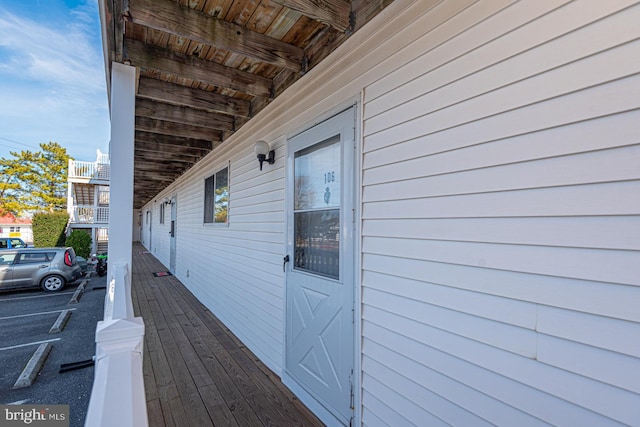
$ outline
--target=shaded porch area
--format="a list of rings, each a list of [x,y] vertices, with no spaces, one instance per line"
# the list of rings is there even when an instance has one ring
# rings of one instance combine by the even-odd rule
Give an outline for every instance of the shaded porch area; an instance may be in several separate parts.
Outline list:
[[[173,276],[156,277],[154,273],[168,270],[139,243],[134,243],[132,257],[132,297],[135,314],[143,317],[145,325],[144,354],[144,378],[149,426],[210,426],[214,425],[235,426],[288,426],[295,425],[318,426],[323,425],[281,382],[279,377],[263,364],[205,307]]]

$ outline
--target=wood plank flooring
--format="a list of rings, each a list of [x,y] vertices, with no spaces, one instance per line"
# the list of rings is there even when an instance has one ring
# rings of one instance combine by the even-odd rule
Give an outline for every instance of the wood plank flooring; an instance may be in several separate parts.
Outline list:
[[[132,298],[136,316],[142,316],[145,323],[144,374],[149,426],[319,426],[323,425],[281,382],[279,377],[258,360],[236,337],[173,276],[155,277],[153,273],[168,269],[136,242],[133,247]]]

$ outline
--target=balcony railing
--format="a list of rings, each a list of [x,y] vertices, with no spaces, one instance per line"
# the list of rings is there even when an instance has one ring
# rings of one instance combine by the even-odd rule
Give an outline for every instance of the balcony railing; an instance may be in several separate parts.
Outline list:
[[[98,151],[97,158],[97,163],[108,164],[110,163],[109,156],[110,155],[106,153],[102,153],[99,149]]]
[[[100,207],[96,208],[92,206],[74,206],[71,212],[70,222],[73,223],[94,224],[95,223],[109,223],[109,207]]]
[[[109,181],[110,179],[110,163],[88,162],[69,160],[69,170],[68,174],[69,178],[83,178],[96,180]]]

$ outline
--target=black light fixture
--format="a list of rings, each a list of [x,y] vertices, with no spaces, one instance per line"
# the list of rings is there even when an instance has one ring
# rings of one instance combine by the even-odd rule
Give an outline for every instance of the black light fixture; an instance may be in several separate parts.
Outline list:
[[[275,151],[270,149],[270,147],[268,143],[264,141],[260,140],[255,143],[254,147],[254,151],[257,156],[260,166],[260,170],[262,170],[262,166],[265,161],[269,164],[275,164]]]

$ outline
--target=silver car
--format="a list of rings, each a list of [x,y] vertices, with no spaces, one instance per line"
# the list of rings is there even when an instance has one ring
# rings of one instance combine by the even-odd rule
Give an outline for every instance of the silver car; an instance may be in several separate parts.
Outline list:
[[[81,275],[81,269],[77,262],[74,248],[25,248],[4,250],[0,251],[0,290],[39,287],[46,291],[52,292],[61,290],[69,283],[76,281]]]

